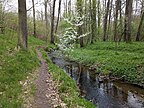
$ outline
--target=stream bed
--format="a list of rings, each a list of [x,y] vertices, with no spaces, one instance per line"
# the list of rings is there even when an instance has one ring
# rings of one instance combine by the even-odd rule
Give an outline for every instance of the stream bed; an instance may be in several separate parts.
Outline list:
[[[81,92],[81,96],[88,100],[93,102],[94,104],[100,108],[144,108],[144,89],[134,85],[123,82],[121,80],[117,80],[113,81],[109,79],[110,80],[99,81],[99,74],[94,71],[90,70],[89,67],[82,65],[78,63],[65,60],[64,57],[58,56],[58,52],[56,51],[49,53],[49,56],[53,63],[57,65],[65,71],[69,76],[75,80],[78,85]]]

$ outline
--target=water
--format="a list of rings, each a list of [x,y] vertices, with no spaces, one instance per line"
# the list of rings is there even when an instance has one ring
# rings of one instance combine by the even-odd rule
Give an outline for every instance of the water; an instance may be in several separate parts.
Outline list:
[[[74,62],[71,62],[67,61],[62,57],[58,57],[57,55],[57,51],[50,53],[49,56],[53,62],[54,63],[63,69],[75,80],[79,87],[81,91],[81,96],[85,98],[90,101],[91,101],[95,104],[100,108],[144,108],[144,89],[127,83],[120,81],[121,80],[112,81],[109,79],[104,80],[100,82],[99,79],[100,78],[98,74],[94,71],[91,70],[87,67],[83,65],[78,64]]]

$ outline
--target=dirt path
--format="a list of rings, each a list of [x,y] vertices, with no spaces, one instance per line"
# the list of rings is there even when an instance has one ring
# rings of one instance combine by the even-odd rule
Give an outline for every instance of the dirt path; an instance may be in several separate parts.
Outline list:
[[[50,74],[49,72],[48,74],[48,65],[44,59],[43,60],[42,55],[40,51],[38,50],[37,49],[38,56],[41,62],[41,67],[39,68],[38,77],[36,80],[36,93],[34,99],[34,101],[32,105],[32,108],[57,108],[55,107],[59,108],[58,107],[62,108],[64,107],[62,102],[58,94],[58,90],[56,88],[55,83],[54,83],[52,78]]]

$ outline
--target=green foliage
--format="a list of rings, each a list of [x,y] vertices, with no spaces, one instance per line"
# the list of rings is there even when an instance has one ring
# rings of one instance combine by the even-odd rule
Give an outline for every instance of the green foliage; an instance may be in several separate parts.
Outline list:
[[[36,45],[44,44],[44,42],[40,41],[39,40],[32,37],[29,37],[29,44],[30,46],[29,51],[21,50],[17,50],[16,45],[17,47],[17,34],[13,31],[8,30],[5,35],[0,35],[0,108],[20,108],[22,104],[22,99],[23,98],[19,97],[22,92],[22,86],[20,85],[20,81],[24,80],[28,74],[32,72],[32,70],[39,66],[39,61],[37,57],[36,51],[34,49]]]
[[[122,43],[116,47],[115,43],[107,42],[96,42],[96,43],[92,45],[88,45],[87,47],[81,49],[79,48],[74,50],[70,55],[70,59],[76,60],[86,64],[96,66],[98,71],[105,72],[103,73],[107,74],[110,72],[112,72],[112,74],[118,76],[118,77],[122,77],[122,76],[128,81],[139,85],[144,86],[144,77],[143,79],[144,73],[144,49],[144,43],[142,42],[137,43],[135,42],[130,44]]]
[[[86,108],[95,108],[95,104],[94,106],[91,102],[86,101],[86,100],[79,97],[79,91],[77,86],[74,80],[71,79],[64,71],[54,64],[52,62],[49,58],[48,60],[47,53],[46,55],[45,51],[42,50],[43,56],[47,61],[49,66],[49,71],[53,76],[54,80],[57,82],[59,91],[60,93],[60,95],[62,99],[68,106],[68,108],[81,108],[79,107]]]

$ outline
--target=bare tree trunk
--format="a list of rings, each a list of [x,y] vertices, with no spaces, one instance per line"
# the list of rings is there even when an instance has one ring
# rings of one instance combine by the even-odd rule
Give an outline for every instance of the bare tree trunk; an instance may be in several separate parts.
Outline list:
[[[53,9],[51,22],[51,43],[54,44],[54,21],[55,17],[54,19],[55,15],[55,8],[56,0],[54,0],[53,3]]]
[[[132,8],[133,0],[126,0],[126,4],[125,17],[125,26],[124,37],[124,41],[129,42],[131,41],[131,29],[132,15]]]
[[[44,2],[45,8],[45,18],[46,26],[45,24],[46,28],[46,40],[48,43],[48,14],[47,10],[48,4],[48,0],[45,0],[45,4]]]
[[[83,10],[82,9],[82,0],[77,0],[77,9],[79,13],[80,17],[82,17]],[[79,36],[82,35],[83,31],[82,28],[83,30],[83,25],[79,26],[78,27],[78,32]],[[84,47],[84,44],[83,37],[80,37],[80,47]]]
[[[141,36],[140,32],[142,28],[142,26],[144,19],[144,13],[143,11],[140,23],[138,29],[136,39],[136,41],[140,41],[140,36]]]
[[[92,29],[91,27],[92,31],[92,38],[91,43],[94,43],[96,40],[96,0],[92,0]]]
[[[18,0],[18,8],[19,22],[19,33],[18,42],[18,46],[19,44],[22,48],[27,49],[28,45],[27,40],[28,36],[27,29],[27,15],[26,4],[26,0]]]
[[[34,29],[33,33],[34,37],[37,37],[36,30],[36,24],[35,11],[35,7],[34,0],[32,0],[33,10],[33,29]]]
[[[98,30],[97,34],[99,38],[100,32],[100,24],[101,20],[100,7],[100,0],[98,0],[98,4],[97,2],[98,6],[97,4],[98,12],[98,29],[96,30]]]
[[[57,23],[56,24],[55,32],[56,34],[57,30],[60,18],[61,8],[61,0],[59,0],[59,4],[58,13]]]
[[[109,12],[108,25],[108,33],[106,39],[108,40],[111,29],[111,22],[112,10],[112,6],[113,0],[111,0],[110,8]]]
[[[121,33],[119,39],[119,43],[121,41],[123,34],[123,25],[122,14],[122,10],[121,5],[122,7],[122,1],[120,0],[119,2],[119,6],[120,18],[120,27]]]
[[[107,31],[107,21],[109,9],[110,4],[110,0],[108,0],[107,5],[107,9],[105,10],[106,14],[105,12],[104,23],[104,32],[103,41],[104,41],[108,40],[106,38],[107,33],[106,35]]]
[[[114,41],[117,42],[117,36],[118,38],[117,29],[118,16],[119,3],[119,0],[116,0],[115,4],[116,4],[115,16],[114,25]]]

